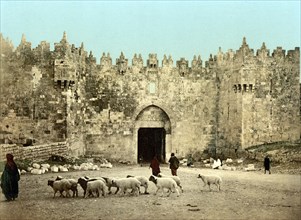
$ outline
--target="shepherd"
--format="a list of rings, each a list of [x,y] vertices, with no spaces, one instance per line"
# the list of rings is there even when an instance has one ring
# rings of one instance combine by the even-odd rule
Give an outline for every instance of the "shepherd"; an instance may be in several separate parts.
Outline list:
[[[6,157],[7,161],[3,172],[1,178],[1,185],[2,191],[6,198],[6,201],[11,201],[15,200],[18,196],[19,190],[18,181],[20,180],[20,176],[17,165],[16,164],[13,159],[15,157],[11,154],[7,154]]]

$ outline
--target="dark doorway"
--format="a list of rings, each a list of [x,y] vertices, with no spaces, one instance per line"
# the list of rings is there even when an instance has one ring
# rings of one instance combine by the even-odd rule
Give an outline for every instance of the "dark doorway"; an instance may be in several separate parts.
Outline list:
[[[142,157],[144,162],[150,162],[154,155],[157,155],[160,162],[165,162],[165,135],[166,133],[164,128],[140,128],[138,131],[138,163],[139,161],[139,157],[143,156]]]

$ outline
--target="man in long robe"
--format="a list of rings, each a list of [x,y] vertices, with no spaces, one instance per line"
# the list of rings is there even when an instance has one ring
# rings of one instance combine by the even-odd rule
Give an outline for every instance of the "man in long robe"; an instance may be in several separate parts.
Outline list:
[[[151,161],[150,168],[152,168],[152,173],[155,177],[156,176],[160,173],[160,164],[158,160],[156,154]]]
[[[5,196],[7,201],[11,201],[16,199],[18,196],[19,190],[18,181],[20,180],[20,176],[17,165],[16,164],[13,159],[13,155],[11,154],[7,154],[6,157],[7,161],[3,172],[1,178],[1,185],[2,191]]]

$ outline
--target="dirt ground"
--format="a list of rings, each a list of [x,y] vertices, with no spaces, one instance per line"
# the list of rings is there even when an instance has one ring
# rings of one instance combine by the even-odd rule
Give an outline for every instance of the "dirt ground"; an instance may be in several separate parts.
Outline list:
[[[124,177],[128,174],[150,176],[151,172],[147,165],[142,167],[136,165],[120,166],[111,169],[103,168],[99,171],[77,171],[65,173],[49,173],[42,175],[21,175],[19,198],[13,202],[6,202],[2,193],[0,199],[0,219],[90,219],[301,219],[301,188],[301,175],[278,174],[264,175],[262,171],[247,172],[241,171],[233,171],[180,167],[177,174],[181,179],[184,191],[178,198],[174,192],[170,197],[155,195],[156,186],[150,181],[149,194],[136,196],[130,195],[123,196],[117,195],[109,195],[104,198],[82,198],[84,192],[79,185],[79,198],[53,198],[53,189],[47,185],[47,179],[53,179],[58,175],[71,178],[77,178],[84,175],[88,175],[92,177],[100,176],[117,177]],[[199,173],[220,175],[223,180],[221,191],[217,191],[215,185],[210,192],[208,187],[204,187],[200,179],[196,178]],[[166,164],[160,170],[166,174],[171,173]]]

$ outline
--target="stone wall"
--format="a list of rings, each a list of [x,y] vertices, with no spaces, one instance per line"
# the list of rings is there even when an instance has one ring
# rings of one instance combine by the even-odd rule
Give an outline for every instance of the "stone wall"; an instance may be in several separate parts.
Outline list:
[[[141,55],[134,55],[132,62],[122,52],[114,65],[109,53],[103,53],[99,65],[91,52],[88,56],[83,44],[78,48],[68,42],[65,32],[59,43],[55,43],[55,51],[50,51],[49,43],[43,42],[36,48],[31,49],[31,45],[23,36],[20,44],[15,51],[1,36],[1,42],[4,46],[1,56],[1,87],[0,108],[0,138],[6,143],[20,143],[25,140],[33,139],[32,145],[65,141],[71,155],[100,154],[109,159],[137,161],[139,128],[163,128],[166,135],[162,140],[166,158],[173,151],[181,158],[192,152],[208,150],[209,154],[232,154],[247,147],[267,142],[296,140],[300,138],[300,48],[286,52],[279,47],[270,55],[264,44],[255,55],[244,39],[240,48],[235,52],[231,50],[225,53],[220,50],[203,65],[200,57],[195,56],[191,62],[183,58],[174,62],[171,56],[164,56],[161,63],[156,54],[149,54],[148,59],[144,60]]]
[[[45,160],[49,159],[51,155],[59,155],[66,156],[68,153],[66,142],[59,142],[55,143],[41,145],[31,146],[24,147],[19,145],[13,144],[1,144],[0,147],[1,151],[0,152],[0,158],[1,162],[6,160],[6,153],[10,153],[14,155],[15,159],[27,159],[36,161]]]
[[[171,127],[167,133],[169,134],[166,149],[166,155],[174,152],[181,156],[186,156],[189,151],[197,150],[202,151],[207,147],[215,144],[215,127],[216,95],[215,76],[208,74],[204,71],[192,72],[187,72],[185,77],[181,76],[176,68],[160,68],[150,69],[146,68],[135,74],[130,68],[121,75],[112,68],[110,72],[106,67],[105,72],[101,71],[94,73],[94,81],[86,80],[86,94],[89,98],[86,103],[85,125],[87,134],[89,141],[86,142],[86,148],[90,153],[94,152],[106,152],[114,146],[122,152],[119,154],[112,153],[111,157],[118,157],[122,158],[124,154],[131,158],[134,162],[137,157],[137,134],[139,127],[161,127],[160,122],[163,118],[154,119],[154,114],[158,108],[167,115]],[[147,115],[142,125],[137,116],[144,113]],[[155,108],[147,113],[143,112],[150,107]],[[125,148],[125,152],[121,150]]]

